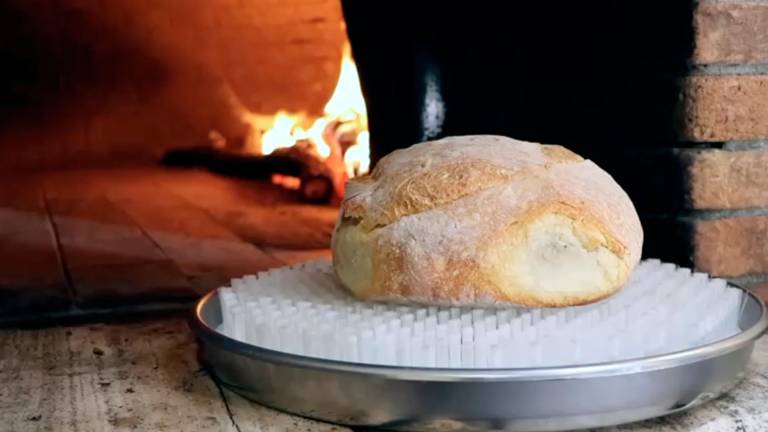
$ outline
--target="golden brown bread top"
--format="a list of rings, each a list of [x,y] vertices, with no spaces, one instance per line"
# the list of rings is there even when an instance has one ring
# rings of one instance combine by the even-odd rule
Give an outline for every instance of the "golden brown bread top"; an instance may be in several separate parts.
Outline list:
[[[490,279],[504,266],[498,262],[499,252],[525,243],[532,225],[555,222],[568,224],[586,251],[608,250],[620,259],[615,280],[621,280],[639,260],[643,234],[637,215],[630,199],[609,175],[593,163],[560,146],[535,144],[497,136],[460,136],[420,144],[394,152],[381,160],[370,176],[354,179],[348,185],[337,228],[348,230],[354,227],[354,255],[365,258],[370,274],[356,286],[356,294],[363,298],[431,303],[447,301],[453,304],[487,304],[501,300],[529,306],[554,306],[586,303],[608,295],[615,286],[581,296],[559,293],[542,294],[511,289],[505,281],[503,287]]]
[[[515,176],[525,175],[532,169],[546,169],[553,165],[584,160],[580,156],[560,146],[520,142],[497,136],[473,136],[469,137],[452,137],[425,143],[395,152],[382,159],[370,175],[353,179],[349,183],[347,196],[342,207],[342,216],[359,219],[360,224],[367,230],[388,225],[401,217],[425,211],[447,204],[467,195],[508,182]]]
[[[576,217],[589,213],[608,241],[610,250],[623,255],[627,245],[618,239],[637,239],[642,244],[642,232],[635,210],[626,194],[609,175],[592,162],[559,145],[543,145],[490,135],[451,137],[415,145],[392,153],[381,159],[370,175],[352,179],[347,186],[346,196],[341,208],[340,218],[352,219],[366,231],[388,226],[406,216],[419,214],[454,203],[453,208],[477,212],[475,200],[463,198],[475,195],[482,191],[494,188],[480,213],[487,214],[486,224],[504,223],[523,216],[522,212],[531,213],[530,202],[536,202],[540,212],[554,205]]]

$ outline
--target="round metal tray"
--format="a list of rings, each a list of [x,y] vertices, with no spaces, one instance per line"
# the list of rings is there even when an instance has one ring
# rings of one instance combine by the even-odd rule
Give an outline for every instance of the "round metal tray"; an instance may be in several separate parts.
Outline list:
[[[755,342],[768,328],[768,317],[764,303],[748,290],[740,321],[741,334],[693,349],[651,357],[616,362],[562,367],[507,369],[449,369],[392,367],[340,362],[294,355],[265,349],[237,341],[214,330],[221,322],[221,312],[216,290],[199,300],[195,311],[194,328],[198,337],[203,361],[223,384],[247,398],[276,409],[311,418],[345,425],[414,431],[491,430],[526,431],[550,431],[607,426],[647,419],[687,409],[716,397],[734,387],[743,376]]]

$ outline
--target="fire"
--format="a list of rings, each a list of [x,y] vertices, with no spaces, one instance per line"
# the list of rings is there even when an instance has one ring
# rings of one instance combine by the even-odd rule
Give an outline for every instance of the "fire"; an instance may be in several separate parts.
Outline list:
[[[349,147],[344,155],[344,162],[347,168],[348,173],[357,173],[361,174],[369,172],[370,158],[369,132],[366,130],[360,132],[357,137],[357,143]]]
[[[369,172],[369,136],[367,125],[367,114],[356,66],[352,58],[350,46],[347,42],[343,48],[340,72],[336,86],[324,109],[324,115],[311,120],[304,112],[294,113],[279,111],[272,116],[266,116],[252,113],[245,109],[241,110],[241,119],[250,126],[251,131],[245,145],[245,150],[257,154],[268,155],[279,149],[290,148],[301,142],[309,143],[316,156],[324,160],[329,158],[335,150],[339,152],[338,157],[343,160],[347,175],[351,177]],[[307,129],[303,126],[311,124]]]
[[[331,147],[327,144],[323,135],[329,122],[323,117],[316,119],[314,123],[309,130],[305,131],[299,127],[294,132],[294,137],[298,140],[308,140],[314,144],[314,147],[318,154],[323,158],[328,158],[331,153]]]
[[[295,145],[297,139],[292,135],[297,121],[296,117],[280,111],[274,117],[273,126],[262,135],[261,140],[261,153],[266,155],[270,154],[279,148],[286,148]]]
[[[348,43],[344,45],[339,79],[332,95],[324,107],[324,111],[326,115],[349,121],[353,121],[360,117],[367,119],[367,114],[365,102],[363,97],[356,65],[352,59],[350,47]]]

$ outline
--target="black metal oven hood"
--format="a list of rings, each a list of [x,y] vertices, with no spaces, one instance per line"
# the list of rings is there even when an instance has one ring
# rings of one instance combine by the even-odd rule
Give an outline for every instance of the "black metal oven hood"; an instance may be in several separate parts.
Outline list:
[[[604,147],[664,145],[676,139],[674,129],[679,77],[686,72],[692,37],[692,3],[663,1],[639,2],[606,1],[584,2],[548,2],[526,1],[504,2],[368,2],[360,0],[342,0],[342,4],[351,43],[367,101],[374,162],[389,151],[427,139],[450,135],[487,133],[502,134],[526,140],[564,144],[590,157]]]

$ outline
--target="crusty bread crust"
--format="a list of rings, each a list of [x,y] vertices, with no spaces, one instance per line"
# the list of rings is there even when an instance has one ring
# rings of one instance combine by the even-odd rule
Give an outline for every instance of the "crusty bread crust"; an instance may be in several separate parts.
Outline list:
[[[343,285],[359,298],[407,303],[467,305],[515,304],[527,306],[556,307],[589,303],[611,295],[623,285],[640,258],[643,236],[638,216],[628,196],[609,175],[593,163],[560,146],[530,143],[497,136],[464,136],[423,143],[394,152],[381,160],[370,176],[350,180],[332,241],[334,267]],[[576,283],[562,283],[569,277],[566,270],[576,275]]]

